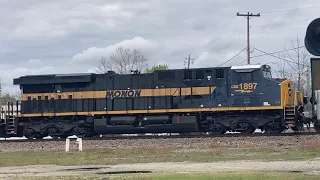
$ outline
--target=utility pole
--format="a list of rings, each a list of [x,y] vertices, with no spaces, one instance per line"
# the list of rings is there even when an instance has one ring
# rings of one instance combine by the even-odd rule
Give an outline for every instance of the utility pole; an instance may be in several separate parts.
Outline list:
[[[188,70],[190,68],[190,64],[194,64],[193,63],[195,59],[193,59],[195,58],[191,59],[190,53],[188,57],[189,58],[184,58],[188,61],[186,62],[184,61],[185,66],[187,62],[187,68]]]
[[[250,30],[249,32],[250,28],[249,21],[251,17],[260,17],[260,13],[256,14],[252,14],[252,12],[250,15],[249,11],[247,14],[240,14],[238,11],[237,16],[244,16],[247,20],[247,59],[248,57],[247,61],[249,61],[246,63],[250,64]]]

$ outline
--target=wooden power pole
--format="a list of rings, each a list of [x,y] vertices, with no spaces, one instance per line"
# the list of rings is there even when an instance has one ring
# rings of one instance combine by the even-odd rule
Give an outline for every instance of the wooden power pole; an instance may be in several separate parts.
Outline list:
[[[247,63],[250,64],[250,30],[249,32],[250,28],[249,21],[251,17],[260,17],[260,13],[256,14],[252,14],[252,12],[250,15],[249,11],[247,14],[240,14],[238,11],[237,16],[244,16],[247,20]]]

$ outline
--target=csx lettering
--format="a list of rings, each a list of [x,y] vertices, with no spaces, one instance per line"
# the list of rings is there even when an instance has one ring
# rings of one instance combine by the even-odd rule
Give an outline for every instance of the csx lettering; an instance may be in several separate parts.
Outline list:
[[[141,94],[141,90],[116,90],[114,91],[107,91],[106,93],[106,97],[109,98],[125,97],[139,97]]]

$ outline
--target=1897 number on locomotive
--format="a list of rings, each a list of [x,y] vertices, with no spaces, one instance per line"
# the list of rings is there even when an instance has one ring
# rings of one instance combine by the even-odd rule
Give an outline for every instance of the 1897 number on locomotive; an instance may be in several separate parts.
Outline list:
[[[237,85],[232,85],[231,87],[233,90],[234,88],[236,92],[246,93],[253,92],[252,90],[255,90],[257,87],[258,83],[241,83]]]

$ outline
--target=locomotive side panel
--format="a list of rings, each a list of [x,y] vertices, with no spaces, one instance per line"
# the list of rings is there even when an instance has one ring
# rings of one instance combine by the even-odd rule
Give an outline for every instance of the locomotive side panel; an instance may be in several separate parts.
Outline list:
[[[215,84],[211,81],[200,80],[184,82],[185,87],[167,88],[163,85],[154,89],[146,89],[140,88],[137,90],[130,87],[133,83],[128,81],[128,76],[119,76],[115,75],[112,82],[117,81],[114,87],[125,88],[130,88],[127,90],[118,90],[118,88],[113,88],[108,97],[108,90],[105,98],[102,90],[98,92],[92,90],[99,90],[105,88],[109,83],[103,83],[102,79],[94,83],[80,84],[68,84],[68,86],[76,87],[72,93],[72,89],[64,89],[65,85],[53,85],[60,88],[58,93],[36,94],[25,94],[24,96],[27,101],[24,105],[25,112],[36,113],[46,112],[42,104],[49,104],[50,112],[69,112],[70,101],[75,101],[76,112],[81,112],[104,111],[102,110],[111,111],[150,109],[192,108],[206,107],[208,108],[238,106],[268,106],[279,105],[279,93],[275,93],[268,97],[261,91],[265,89],[275,88],[275,91],[279,92],[279,82],[273,82],[262,79],[251,82],[242,81],[239,85],[231,85],[230,89],[226,78],[218,77]],[[138,75],[134,83],[140,85]],[[131,93],[134,97],[127,97],[127,93]],[[203,87],[191,86],[197,83]],[[148,84],[144,87],[150,87],[148,81],[144,81]],[[268,100],[273,104],[261,104],[264,103],[269,103]],[[247,92],[240,88],[248,89]],[[234,87],[237,86],[240,90]]]
[[[134,75],[118,75],[97,77],[94,82],[88,83],[53,84],[56,93],[38,93],[24,94],[24,114],[42,113],[47,111],[49,113],[72,112],[74,109],[76,112],[113,111],[142,110],[183,108],[192,110],[192,108],[219,108],[224,107],[279,106],[280,93],[267,93],[266,91],[280,92],[279,82],[259,77],[259,73],[236,73],[228,71],[224,69],[211,69],[214,73],[215,77],[210,76],[206,74],[208,78],[204,78],[204,73],[199,72],[209,72],[209,70],[201,70],[197,69],[193,70],[172,71],[176,74],[181,74],[184,79],[160,80],[155,76],[156,80],[152,80],[152,74]],[[66,107],[70,107],[71,100],[75,104],[73,109]],[[205,79],[193,79],[200,77]],[[179,87],[173,83],[182,85]],[[170,88],[164,87],[167,85],[172,87]],[[43,105],[48,104],[48,108]]]
[[[248,69],[242,70],[244,69],[236,70],[230,70],[231,76],[231,84],[230,88],[232,103],[230,106],[243,107],[261,107],[261,109],[267,108],[274,106],[275,107],[280,106],[281,92],[281,87],[280,85],[281,81],[276,79],[271,79],[271,77],[265,76],[261,70],[262,69]]]

